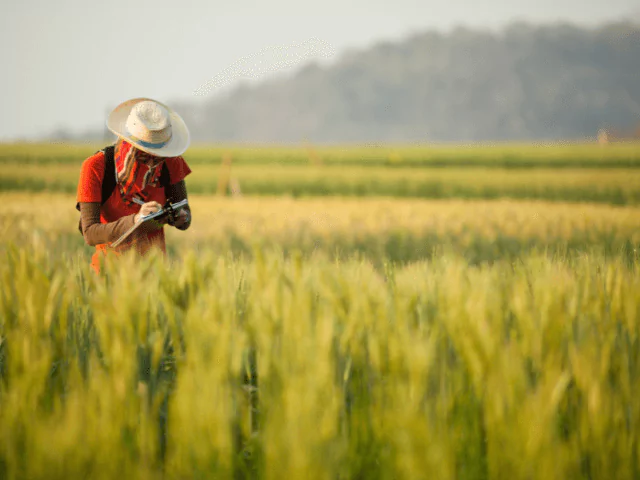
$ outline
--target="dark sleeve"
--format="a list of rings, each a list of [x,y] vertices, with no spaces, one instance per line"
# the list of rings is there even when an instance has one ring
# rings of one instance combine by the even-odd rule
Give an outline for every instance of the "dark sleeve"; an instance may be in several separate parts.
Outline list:
[[[165,189],[165,195],[172,203],[176,203],[185,199],[187,199],[187,194],[186,185],[183,179],[175,184],[167,186]],[[185,207],[189,214],[189,221],[185,223],[182,227],[175,227],[181,230],[186,230],[190,225],[192,220],[190,206]]]
[[[105,224],[100,223],[100,202],[80,202],[81,222],[83,235],[86,243],[92,246],[113,242],[129,229],[133,226],[135,214],[125,216],[113,222]]]

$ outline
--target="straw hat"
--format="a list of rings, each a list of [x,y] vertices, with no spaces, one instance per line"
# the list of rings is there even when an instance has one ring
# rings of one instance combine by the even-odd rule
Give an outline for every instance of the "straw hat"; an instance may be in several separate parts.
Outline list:
[[[189,146],[190,138],[188,129],[182,118],[168,107],[160,102],[147,98],[134,98],[119,105],[108,115],[107,126],[109,130],[141,150],[159,157],[175,157],[183,154]]]

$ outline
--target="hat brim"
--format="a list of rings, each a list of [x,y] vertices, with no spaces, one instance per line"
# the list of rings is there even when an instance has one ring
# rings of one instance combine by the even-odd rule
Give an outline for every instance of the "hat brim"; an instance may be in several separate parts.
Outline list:
[[[152,99],[146,98],[135,98],[122,103],[115,108],[109,115],[106,123],[109,130],[117,136],[125,140],[133,145],[138,149],[159,157],[174,157],[182,155],[187,149],[190,143],[190,137],[188,129],[183,119],[175,112],[167,106],[162,103]],[[140,144],[135,140],[131,138],[126,129],[126,122],[129,115],[134,106],[143,101],[153,101],[165,107],[169,113],[171,123],[172,135],[169,141],[161,147],[157,148],[151,148]]]

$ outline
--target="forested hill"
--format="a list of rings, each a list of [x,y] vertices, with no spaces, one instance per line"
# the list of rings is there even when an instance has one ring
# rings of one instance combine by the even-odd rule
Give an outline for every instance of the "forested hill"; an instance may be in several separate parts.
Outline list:
[[[458,28],[448,33],[426,32],[397,43],[380,43],[367,50],[346,54],[330,66],[308,65],[290,77],[235,89],[223,98],[200,99],[179,107],[196,141],[310,142],[401,142],[576,139],[595,136],[599,128],[635,129],[640,123],[640,27],[621,23],[590,29],[567,25],[541,26],[515,24],[498,33]]]

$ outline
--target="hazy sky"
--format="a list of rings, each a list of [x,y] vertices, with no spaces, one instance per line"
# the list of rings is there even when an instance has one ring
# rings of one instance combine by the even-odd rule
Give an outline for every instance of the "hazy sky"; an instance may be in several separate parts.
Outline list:
[[[196,90],[216,78],[231,86],[238,76],[229,67],[239,62],[254,69],[253,76],[259,78],[283,62],[288,65],[310,57],[301,45],[323,46],[318,50],[337,59],[346,49],[365,47],[379,40],[401,39],[412,33],[434,28],[445,32],[458,25],[496,29],[513,20],[526,20],[538,23],[562,20],[591,25],[640,13],[638,0],[338,0],[325,0],[310,3],[293,0],[208,2],[201,0],[151,1],[113,0],[100,4],[68,0],[2,0],[0,10],[0,141],[43,136],[59,126],[76,132],[103,127],[107,111],[128,98],[146,96],[166,102],[190,100],[198,103],[212,98],[218,89],[213,88],[205,95],[195,95]]]

